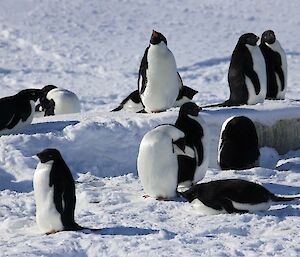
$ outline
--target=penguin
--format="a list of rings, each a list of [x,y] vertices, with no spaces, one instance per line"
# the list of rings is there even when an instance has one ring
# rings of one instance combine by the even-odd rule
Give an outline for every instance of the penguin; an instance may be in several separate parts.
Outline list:
[[[80,106],[80,102],[76,94],[70,91],[65,89],[59,88],[53,85],[48,85],[41,89],[43,93],[42,97],[40,97],[40,104],[36,106],[36,110],[40,110],[44,111],[44,116],[47,116],[63,114],[76,113],[80,112],[81,107]]]
[[[252,33],[248,33],[241,35],[236,46],[232,54],[228,74],[228,82],[230,90],[230,98],[223,103],[204,106],[202,107],[223,107],[228,106],[251,105],[259,103],[263,103],[267,93],[266,67],[264,57],[257,43],[259,37]]]
[[[258,138],[257,134],[256,129],[253,122],[248,118],[244,116],[238,116],[236,117],[230,117],[223,123],[221,131],[220,136],[218,151],[218,162],[222,170],[234,169],[238,170],[251,168],[255,166],[259,158],[260,154],[258,144]]]
[[[198,115],[201,110],[202,109],[193,102],[189,102],[184,104],[180,108],[178,117],[175,123],[175,127],[184,132],[185,136],[185,146],[193,153],[180,155],[178,156],[179,162],[179,182],[184,182],[186,187],[196,183],[204,178],[205,175],[208,168],[209,158],[208,160],[209,152],[209,133],[205,121]]]
[[[85,229],[77,224],[74,219],[74,214],[76,201],[75,188],[75,183],[70,170],[57,149],[48,148],[37,154],[40,161],[37,166],[34,174],[33,183],[36,206],[36,221],[38,226],[41,231],[47,234],[52,234],[61,231],[75,231]]]
[[[300,199],[300,195],[290,196],[279,196],[272,193],[261,185],[249,181],[238,179],[227,179],[223,180],[219,180],[195,185],[185,192],[179,192],[185,198],[204,214],[236,213],[249,213],[247,212],[255,213],[255,212],[268,210],[273,202],[290,201]]]
[[[180,109],[178,118],[175,125],[160,125],[146,134],[141,141],[138,156],[137,163],[138,173],[145,192],[146,194],[159,200],[174,198],[177,194],[177,190],[183,190],[192,184],[196,183],[204,177],[208,166],[208,136],[204,121],[197,116],[200,110],[195,103],[190,102],[182,105]]]
[[[164,35],[153,30],[153,32],[150,40],[150,44],[146,49],[139,68],[138,88],[142,103],[146,112],[160,112],[173,107],[176,100],[183,85],[179,74],[177,70],[175,59],[172,53],[167,46],[167,40]]]
[[[260,48],[264,56],[266,64],[267,80],[267,90],[266,99],[285,99],[286,88],[287,84],[287,60],[286,55],[278,40],[276,38],[274,31],[270,30],[266,30],[262,35],[261,39]]]
[[[0,135],[7,134],[17,133],[21,131],[25,127],[31,124],[35,111],[35,103],[40,96],[41,92],[39,89],[25,89],[16,94],[12,96],[5,97],[0,99]]]
[[[119,106],[112,110],[112,112],[123,110],[125,111],[136,112],[138,113],[143,111],[144,109],[138,90],[135,90],[128,96],[123,100]],[[186,86],[182,86],[173,107],[179,107],[183,105],[183,104],[192,100],[194,96],[194,95],[198,93],[198,91]]]
[[[146,133],[140,144],[137,163],[138,174],[142,185],[146,194],[158,200],[163,200],[175,197],[177,194],[176,190],[178,183],[178,165],[177,154],[183,152],[184,148],[184,133],[176,128],[175,126],[166,124],[167,125],[161,125]]]
[[[135,112],[139,112],[143,110],[144,109],[138,90],[136,90],[131,93],[123,100],[119,106],[112,110],[112,112],[120,111],[121,110]]]

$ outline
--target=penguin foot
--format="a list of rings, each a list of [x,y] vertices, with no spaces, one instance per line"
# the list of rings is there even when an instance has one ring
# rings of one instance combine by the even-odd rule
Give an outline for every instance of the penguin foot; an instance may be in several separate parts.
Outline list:
[[[165,201],[169,199],[167,198],[165,198],[160,196],[155,199],[159,201]]]
[[[144,197],[145,199],[151,197],[148,195],[143,195],[143,199]]]
[[[57,231],[55,231],[54,229],[50,231],[45,233],[47,235],[55,234]]]

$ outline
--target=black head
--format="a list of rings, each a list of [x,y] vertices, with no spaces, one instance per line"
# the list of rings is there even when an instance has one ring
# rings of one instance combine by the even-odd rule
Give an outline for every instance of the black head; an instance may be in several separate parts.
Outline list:
[[[240,36],[238,43],[238,44],[245,45],[250,45],[255,46],[257,42],[259,39],[259,37],[252,33],[247,33]]]
[[[37,101],[40,97],[42,93],[40,89],[26,89],[21,91],[16,95],[27,100],[30,100]]]
[[[276,37],[274,31],[270,30],[265,31],[262,35],[262,39],[261,37],[262,44],[263,43],[273,44],[276,41]]]
[[[49,148],[47,148],[41,152],[37,154],[36,154],[40,160],[41,163],[45,163],[52,160],[55,161],[63,159],[60,153],[57,149]]]
[[[48,85],[44,86],[41,90],[44,95],[48,95],[46,94],[53,89],[58,88],[56,86],[52,85]]]
[[[203,109],[197,105],[193,102],[186,102],[188,103],[184,103],[181,107],[179,113],[180,116],[184,115],[185,116],[189,115],[197,117],[199,112]]]
[[[164,35],[159,32],[153,30],[151,37],[150,42],[152,45],[156,45],[163,41],[167,46],[167,40]]]
[[[250,118],[243,116],[238,116],[233,118],[226,124],[226,127],[224,131],[223,130],[222,138],[226,140],[231,140],[237,142],[246,144],[246,142],[250,141],[252,145],[253,144],[257,143],[257,133],[254,124]]]
[[[197,198],[197,185],[194,186],[186,191],[182,192],[180,192],[178,193],[190,202],[190,203]]]

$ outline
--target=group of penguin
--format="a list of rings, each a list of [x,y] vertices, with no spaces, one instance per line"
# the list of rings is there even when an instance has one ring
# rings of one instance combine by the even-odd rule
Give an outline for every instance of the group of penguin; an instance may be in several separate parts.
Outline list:
[[[209,140],[208,129],[204,121],[199,115],[201,108],[191,101],[197,91],[184,85],[177,69],[174,56],[167,46],[167,39],[161,33],[153,31],[149,45],[146,49],[139,68],[138,89],[130,94],[114,111],[127,110],[144,113],[154,113],[161,112],[173,107],[180,107],[179,114],[175,124],[163,124],[146,133],[140,144],[137,160],[138,174],[147,197],[151,196],[159,200],[171,199],[179,195],[208,209],[212,212],[242,213],[269,209],[271,201],[287,201],[298,199],[298,196],[276,196],[260,185],[250,182],[238,179],[221,180],[197,184],[205,175],[208,165]],[[230,92],[230,98],[223,103],[212,106],[227,106],[262,103],[265,98],[274,99],[284,99],[286,90],[286,57],[273,31],[267,31],[263,33],[260,46],[255,45],[259,38],[251,33],[244,34],[239,39],[231,58],[228,77]],[[36,204],[36,220],[39,227],[42,232],[49,234],[64,230],[79,230],[86,229],[75,222],[74,214],[76,202],[75,183],[70,170],[58,150],[49,148],[37,154],[39,161],[33,178],[34,192]],[[41,89],[26,89],[13,96],[0,99],[0,134],[15,133],[32,121],[35,112],[41,112],[46,116],[80,111],[80,104],[76,95],[72,92],[49,85]],[[238,168],[242,166],[252,165],[257,158],[257,135],[253,132],[252,121],[245,117],[233,117],[225,122],[221,131],[219,149],[219,163],[222,169]],[[241,165],[236,162],[236,157],[232,152],[234,148],[237,152],[236,142],[241,143],[234,131],[237,126],[243,126],[249,128],[254,137],[248,139],[251,145],[254,141],[254,148],[243,145],[245,153],[248,149],[252,153],[251,157],[246,153],[246,158]]]

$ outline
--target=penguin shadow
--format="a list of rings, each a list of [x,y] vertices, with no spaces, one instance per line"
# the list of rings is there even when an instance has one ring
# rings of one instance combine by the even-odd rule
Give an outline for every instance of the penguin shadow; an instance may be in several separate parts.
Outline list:
[[[298,200],[294,200],[290,202],[279,202],[275,204],[278,205],[283,205],[283,207],[269,210],[268,211],[263,213],[259,213],[258,215],[265,216],[265,215],[278,217],[282,219],[284,219],[287,217],[296,216],[300,216],[300,208],[294,208],[292,205],[296,205],[300,207],[300,201]],[[277,195],[296,195],[300,194],[300,187],[296,186],[290,186],[273,183],[267,183],[263,185],[268,189],[268,190]],[[275,205],[273,202],[273,206]]]
[[[178,68],[178,72],[182,72],[193,71],[202,68],[214,66],[224,63],[230,62],[231,58],[232,57],[225,57],[221,58],[213,58],[209,59],[199,62],[197,62],[191,65],[187,66],[185,66]]]
[[[13,72],[10,70],[5,69],[0,67],[0,74],[3,75],[7,75]]]
[[[8,189],[12,191],[13,191],[21,193],[27,193],[32,191],[32,180],[27,180],[18,182],[14,181],[15,179],[15,177],[8,173],[4,170],[0,168],[0,182],[1,180],[0,187],[0,191]]]
[[[68,126],[73,126],[79,123],[79,121],[51,121],[53,122],[48,122],[38,123],[32,124],[24,129],[23,128],[22,134],[31,135],[39,133],[46,134],[44,133],[57,132],[61,131]]]
[[[123,236],[142,236],[154,234],[162,234],[163,238],[169,240],[169,239],[173,239],[176,235],[175,233],[165,230],[161,230],[149,229],[134,227],[117,226],[115,227],[106,228],[98,229],[86,229],[79,231],[85,234],[94,234],[106,236],[118,236],[116,235]]]

